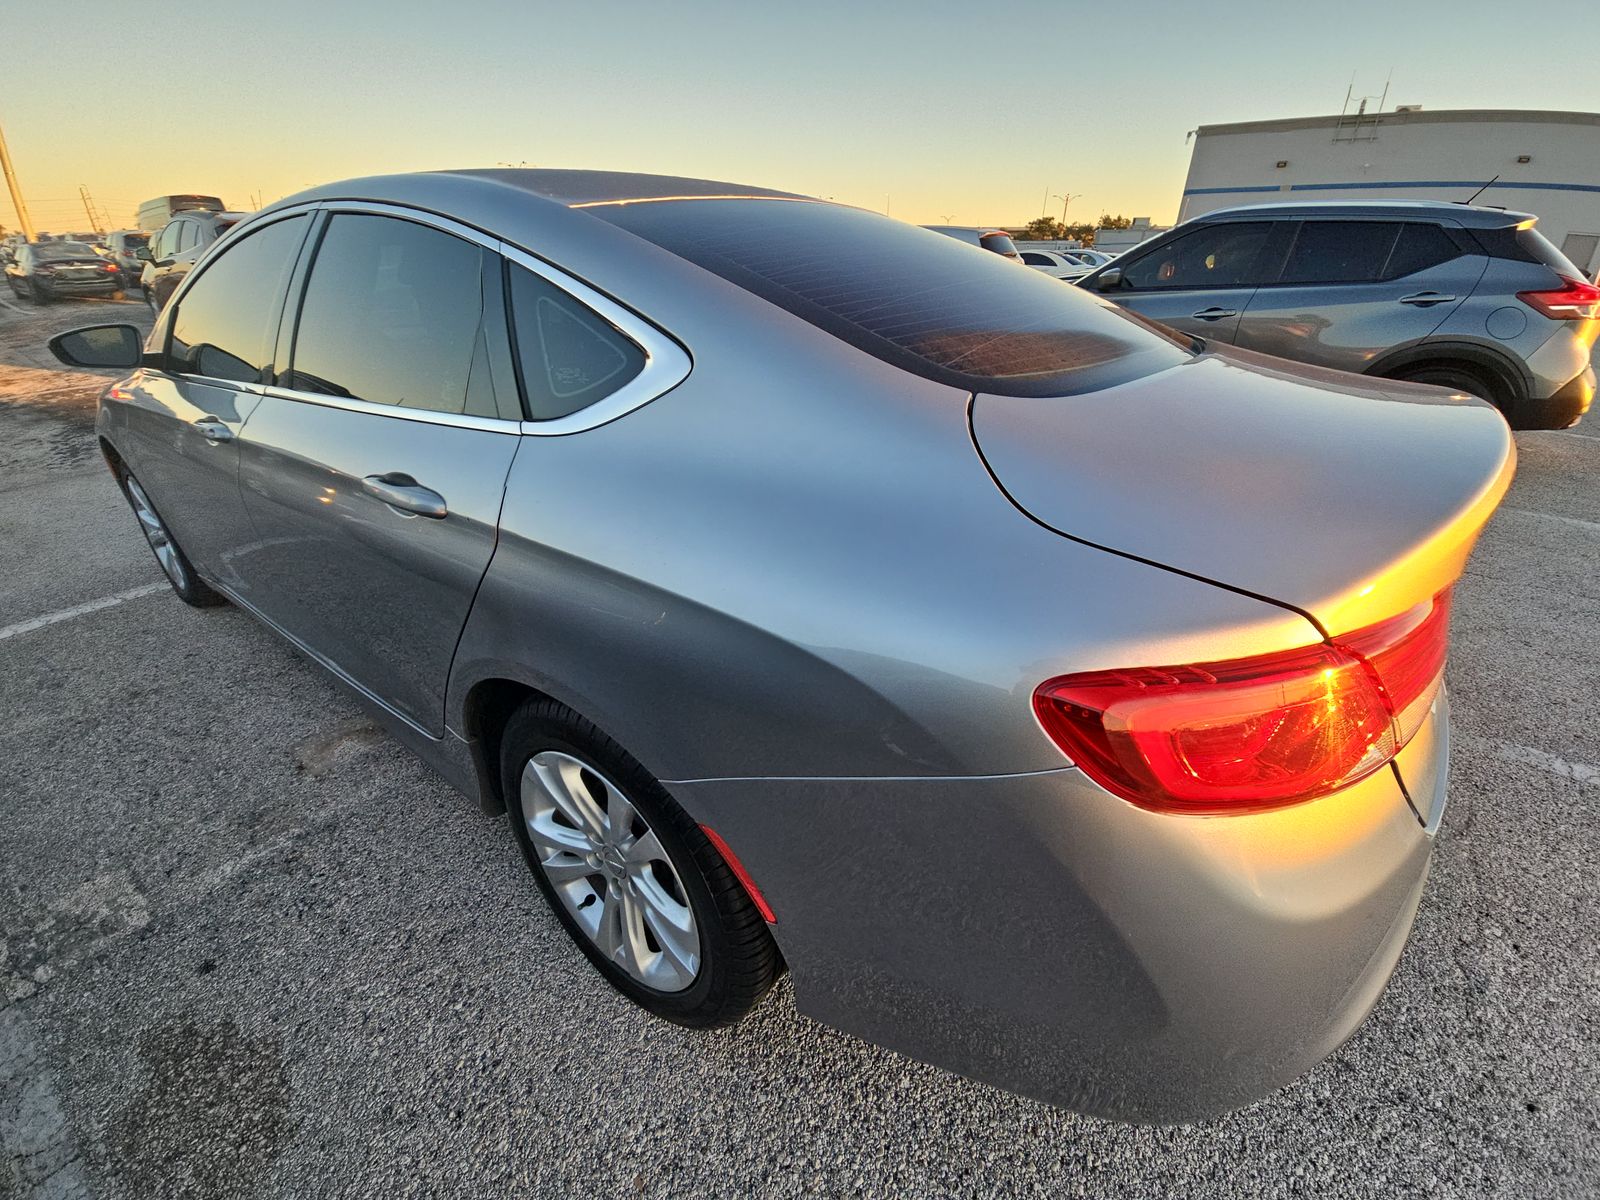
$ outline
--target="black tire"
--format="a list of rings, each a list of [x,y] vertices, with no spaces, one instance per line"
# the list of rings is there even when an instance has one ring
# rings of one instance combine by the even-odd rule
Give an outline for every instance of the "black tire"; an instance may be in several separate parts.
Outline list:
[[[614,988],[652,1014],[683,1026],[706,1029],[730,1024],[747,1014],[770,989],[785,967],[760,912],[706,835],[651,774],[593,724],[555,701],[533,698],[515,710],[501,733],[500,772],[509,820],[532,873],[549,906],[579,948]],[[691,984],[681,991],[663,992],[645,985],[606,957],[558,897],[540,865],[523,816],[521,777],[530,758],[544,750],[558,750],[590,764],[620,788],[657,836],[682,884],[700,935],[700,968]]]
[[[28,282],[28,297],[36,305],[42,306],[51,302],[52,298],[36,279],[30,278]]]
[[[141,485],[123,465],[119,464],[116,473],[117,481],[147,540],[160,568],[174,592],[184,603],[196,608],[209,608],[228,604],[227,598],[210,587],[202,580],[168,528]],[[141,503],[134,495],[135,489],[143,495],[143,502],[155,516],[162,528],[162,532],[179,568],[175,571],[162,561],[162,555],[146,530],[140,514]]]
[[[1399,380],[1448,388],[1457,391],[1461,391],[1484,400],[1505,411],[1505,403],[1494,383],[1479,373],[1468,368],[1444,364],[1399,371],[1392,377]]]

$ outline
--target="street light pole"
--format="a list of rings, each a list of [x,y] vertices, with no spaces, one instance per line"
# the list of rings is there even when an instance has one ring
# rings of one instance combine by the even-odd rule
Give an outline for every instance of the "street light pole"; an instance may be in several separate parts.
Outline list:
[[[1064,237],[1067,221],[1068,206],[1071,199],[1080,198],[1084,194],[1078,193],[1069,195],[1056,194],[1055,198],[1063,199],[1063,213],[1061,222]]]
[[[36,240],[31,218],[23,200],[4,138],[3,129],[0,129],[0,166],[3,170],[17,216],[27,242],[31,243]]]

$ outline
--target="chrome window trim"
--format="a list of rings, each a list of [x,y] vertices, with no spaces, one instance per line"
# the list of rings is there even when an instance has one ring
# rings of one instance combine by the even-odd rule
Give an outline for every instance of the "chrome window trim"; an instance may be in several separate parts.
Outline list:
[[[347,411],[451,427],[514,435],[521,432],[521,422],[511,420],[404,407],[303,391],[272,385],[260,385],[255,389],[265,396]]]
[[[640,315],[521,248],[483,230],[425,210],[385,202],[358,200],[322,200],[271,211],[273,219],[304,212],[355,213],[388,216],[430,226],[492,251],[506,260],[538,275],[596,313],[639,347],[645,357],[644,367],[632,380],[601,400],[568,416],[546,420],[513,420],[414,409],[300,391],[279,386],[259,386],[260,394],[356,412],[490,432],[512,432],[533,436],[559,436],[585,431],[611,422],[670,391],[686,378],[693,366],[689,355],[677,342]],[[507,305],[507,320],[515,319]]]
[[[566,416],[543,420],[525,420],[520,424],[523,434],[535,436],[560,436],[585,431],[611,422],[667,393],[681,383],[693,369],[691,357],[676,341],[636,313],[527,252],[502,240],[497,243],[497,250],[506,261],[540,276],[584,305],[641,349],[646,361],[639,373],[618,389],[590,405]],[[516,320],[508,304],[508,319]]]

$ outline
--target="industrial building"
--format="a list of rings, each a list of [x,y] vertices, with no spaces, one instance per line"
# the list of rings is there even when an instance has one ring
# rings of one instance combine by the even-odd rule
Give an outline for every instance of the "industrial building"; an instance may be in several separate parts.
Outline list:
[[[1476,195],[1478,204],[1532,213],[1539,218],[1538,229],[1592,279],[1600,269],[1600,113],[1500,110],[1426,110],[1413,105],[1387,112],[1356,111],[1341,115],[1209,125],[1198,128],[1178,218],[1183,221],[1220,208],[1287,200],[1422,199],[1464,202]]]

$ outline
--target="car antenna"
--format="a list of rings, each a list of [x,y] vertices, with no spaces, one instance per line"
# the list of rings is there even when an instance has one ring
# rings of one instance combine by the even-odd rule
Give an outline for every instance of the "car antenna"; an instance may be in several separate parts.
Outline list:
[[[1500,175],[1498,174],[1483,185],[1466,200],[1456,202],[1466,205],[1471,205],[1482,192],[1499,180]]]

